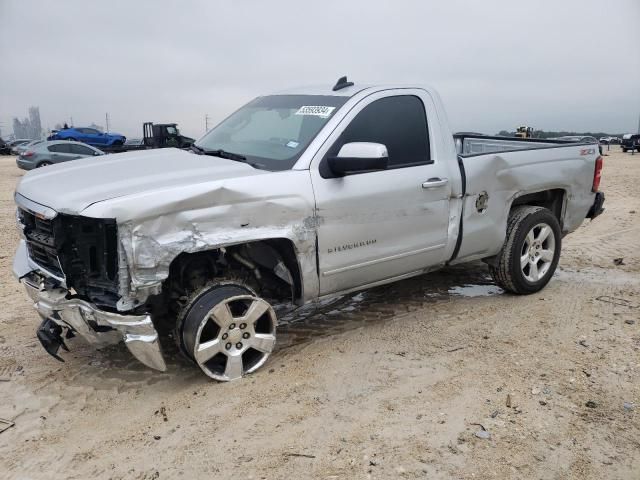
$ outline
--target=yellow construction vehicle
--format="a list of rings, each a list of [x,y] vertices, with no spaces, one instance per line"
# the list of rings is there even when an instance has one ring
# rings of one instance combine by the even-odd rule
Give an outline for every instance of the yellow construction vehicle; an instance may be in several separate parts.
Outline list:
[[[534,131],[533,127],[521,126],[517,128],[515,136],[521,138],[532,138],[533,136]]]

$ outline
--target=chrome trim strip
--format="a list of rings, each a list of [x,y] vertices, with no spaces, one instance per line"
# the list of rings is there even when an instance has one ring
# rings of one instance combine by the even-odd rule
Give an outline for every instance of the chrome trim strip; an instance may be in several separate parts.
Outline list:
[[[33,201],[27,198],[16,192],[14,196],[14,200],[17,205],[21,208],[25,209],[34,214],[42,217],[49,220],[53,219],[57,216],[57,212],[54,210],[48,207]]]
[[[446,244],[439,244],[421,249],[377,259],[364,262],[323,272],[323,276],[328,276],[343,272],[377,264],[388,261],[406,257],[430,251],[446,247]]]
[[[371,288],[396,282],[397,281],[425,274],[440,269],[444,266],[444,263],[443,263],[422,269],[380,280],[344,290],[319,296],[317,300],[322,301],[338,297],[359,291],[365,290]]]

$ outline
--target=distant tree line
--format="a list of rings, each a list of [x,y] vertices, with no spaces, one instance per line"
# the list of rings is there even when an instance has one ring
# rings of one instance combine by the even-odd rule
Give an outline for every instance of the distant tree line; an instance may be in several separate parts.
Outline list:
[[[584,132],[562,131],[552,131],[534,130],[533,138],[550,138],[566,136],[590,136],[594,137],[598,139],[602,137],[618,137],[620,138],[625,134],[621,133],[617,133],[613,134],[602,132]],[[496,135],[511,137],[515,136],[516,131],[510,131],[502,130]]]

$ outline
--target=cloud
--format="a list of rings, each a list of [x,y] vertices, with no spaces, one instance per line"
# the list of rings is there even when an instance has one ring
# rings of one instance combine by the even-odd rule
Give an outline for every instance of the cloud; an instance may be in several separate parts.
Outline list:
[[[185,134],[197,137],[204,133],[205,113],[216,122],[255,96],[305,84],[331,84],[344,73],[357,83],[429,83],[440,91],[454,129],[493,133],[525,123],[542,129],[599,130],[618,132],[635,130],[640,112],[640,27],[640,3],[636,0],[620,0],[607,3],[577,0],[528,2],[498,1],[333,1],[316,2],[284,1],[113,1],[93,2],[70,0],[65,2],[0,0],[0,121],[9,127],[12,115],[24,116],[29,105],[39,105],[45,127],[73,117],[75,124],[104,123],[105,112],[109,112],[113,130],[140,137],[143,121],[178,122]]]

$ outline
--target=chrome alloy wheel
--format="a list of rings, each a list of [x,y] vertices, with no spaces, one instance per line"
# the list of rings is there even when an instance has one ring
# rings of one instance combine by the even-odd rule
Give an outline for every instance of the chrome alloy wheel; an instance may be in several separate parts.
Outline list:
[[[265,300],[249,295],[228,297],[216,305],[205,315],[196,332],[195,341],[191,355],[205,374],[218,381],[228,381],[237,379],[256,370],[265,363],[275,345],[277,320],[274,310]]]
[[[543,278],[548,272],[552,264],[554,258],[556,241],[554,233],[551,227],[544,223],[539,223],[532,228],[528,233],[523,244],[520,259],[520,263],[523,275],[531,283],[537,282]]]

